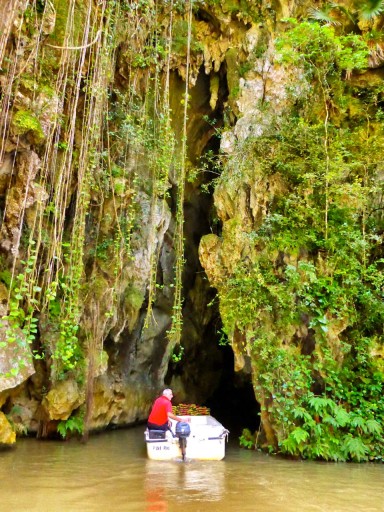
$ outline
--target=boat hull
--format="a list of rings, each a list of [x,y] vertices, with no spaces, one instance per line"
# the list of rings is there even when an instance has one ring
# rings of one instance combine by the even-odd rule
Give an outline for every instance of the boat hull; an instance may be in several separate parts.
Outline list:
[[[190,419],[190,434],[186,440],[186,459],[207,460],[222,460],[225,456],[225,447],[228,436],[228,431],[216,420],[211,416],[192,416]],[[169,431],[164,433],[156,431],[149,431],[146,428],[145,437],[148,458],[154,460],[179,460],[182,456],[178,438],[173,436]],[[175,432],[175,426],[176,422],[172,422],[172,432]]]

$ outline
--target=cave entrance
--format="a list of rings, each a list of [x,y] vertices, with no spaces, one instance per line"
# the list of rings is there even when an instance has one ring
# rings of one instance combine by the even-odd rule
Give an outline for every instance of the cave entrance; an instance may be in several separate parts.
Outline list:
[[[205,405],[210,408],[212,415],[218,419],[228,428],[232,435],[236,437],[240,436],[243,429],[248,428],[252,433],[258,430],[260,425],[260,406],[255,398],[251,377],[250,373],[240,372],[235,372],[234,367],[234,355],[231,347],[228,345],[218,347],[222,355],[222,372],[221,377],[213,394],[207,398]],[[219,340],[212,340],[216,342]]]
[[[181,342],[184,352],[181,358],[176,362],[171,359],[165,381],[174,390],[174,403],[193,403],[210,407],[212,415],[225,425],[233,436],[240,435],[243,428],[248,428],[253,432],[258,429],[260,407],[255,398],[250,372],[234,372],[234,355],[230,344],[221,341],[223,337],[216,290],[211,287],[199,260],[198,249],[201,238],[210,233],[220,236],[221,224],[216,214],[213,197],[213,181],[219,176],[220,129],[224,124],[224,113],[227,109],[228,89],[225,63],[213,77],[206,74],[203,67],[200,72],[196,84],[191,90],[191,105],[188,124],[188,157],[198,171],[195,180],[186,184],[184,209],[185,263],[183,279],[183,295],[185,299],[183,307],[183,332]],[[215,102],[212,101],[212,80],[219,86],[215,90]]]
[[[255,397],[251,374],[246,371],[235,371],[234,354],[231,345],[221,343],[222,335],[218,326],[220,322],[219,316],[215,316],[210,324],[206,328],[200,339],[191,339],[184,335],[182,341],[185,352],[180,361],[176,363],[171,361],[165,381],[174,391],[174,404],[184,403],[195,404],[209,407],[212,415],[230,431],[232,439],[240,436],[244,428],[248,428],[252,433],[258,430],[260,425],[260,406]],[[186,329],[190,332],[190,318],[186,316],[185,321]]]

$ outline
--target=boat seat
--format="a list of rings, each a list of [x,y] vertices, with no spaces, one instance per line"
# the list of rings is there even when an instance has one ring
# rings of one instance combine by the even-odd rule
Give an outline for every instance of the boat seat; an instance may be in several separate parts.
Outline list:
[[[166,431],[162,430],[150,429],[148,429],[148,438],[151,439],[166,439]]]

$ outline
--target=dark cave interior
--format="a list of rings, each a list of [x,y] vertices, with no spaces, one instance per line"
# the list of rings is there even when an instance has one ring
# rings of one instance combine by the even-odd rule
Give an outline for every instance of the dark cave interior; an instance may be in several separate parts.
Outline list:
[[[202,236],[211,233],[221,236],[221,222],[216,216],[213,193],[213,182],[220,174],[220,130],[224,123],[224,113],[227,109],[228,89],[225,62],[219,70],[219,83],[218,100],[213,112],[210,105],[210,76],[201,68],[195,87],[191,91],[191,112],[188,131],[189,158],[200,171],[195,182],[186,184],[184,212],[185,222],[184,230],[185,240],[184,296],[185,300],[183,309],[184,325],[181,343],[185,350],[185,357],[179,365],[170,364],[165,382],[169,384],[173,375],[179,375],[184,382],[190,401],[209,407],[212,415],[231,431],[231,438],[241,435],[242,429],[247,428],[253,432],[259,428],[260,420],[260,407],[255,398],[250,372],[235,372],[234,355],[230,343],[222,343],[221,320],[215,290],[209,284],[208,279],[199,261],[198,248]],[[196,305],[190,298],[190,292],[197,289],[205,295],[205,312],[196,309]],[[208,309],[211,309],[211,320],[204,324]]]

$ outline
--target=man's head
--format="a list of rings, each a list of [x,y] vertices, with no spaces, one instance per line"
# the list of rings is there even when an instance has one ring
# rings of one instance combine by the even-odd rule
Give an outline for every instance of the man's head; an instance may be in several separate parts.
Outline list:
[[[162,394],[168,398],[170,400],[172,399],[173,395],[172,390],[168,388],[166,390],[165,388]]]

